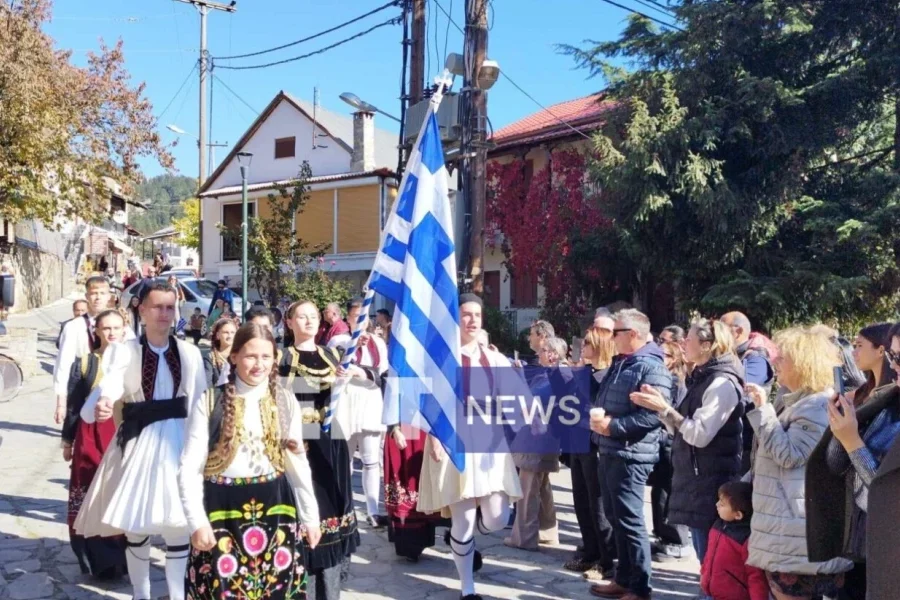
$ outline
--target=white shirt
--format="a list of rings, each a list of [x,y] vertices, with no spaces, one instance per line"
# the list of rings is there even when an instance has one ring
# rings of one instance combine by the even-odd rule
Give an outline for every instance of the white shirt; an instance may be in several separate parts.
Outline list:
[[[209,402],[204,399],[195,404],[189,417],[187,440],[181,459],[179,474],[179,490],[191,533],[209,524],[203,501],[203,488],[204,472],[208,457],[209,435]],[[264,451],[260,402],[268,391],[268,382],[252,387],[237,379],[236,392],[244,398],[244,421],[242,425],[246,435],[232,462],[221,475],[227,477],[255,477],[273,473],[274,469]],[[295,494],[300,522],[312,527],[319,527],[319,515],[312,484],[312,475],[302,443],[300,455],[288,451],[284,452],[286,474]],[[288,433],[291,439],[301,441],[302,420],[292,397],[285,393],[282,400],[278,402],[279,410],[287,409]]]
[[[699,448],[704,448],[708,446],[728,420],[740,401],[740,395],[732,380],[726,377],[720,376],[714,378],[703,394],[701,404],[690,417],[685,417],[676,428],[674,416],[677,412],[672,406],[660,413],[660,417],[670,434],[680,433],[687,444]]]
[[[59,350],[54,368],[53,383],[56,395],[67,395],[68,382],[73,363],[86,354],[91,353],[91,347],[88,328],[83,317],[78,317],[66,323],[61,332],[59,340]],[[89,317],[90,329],[93,330],[96,321],[93,317]]]

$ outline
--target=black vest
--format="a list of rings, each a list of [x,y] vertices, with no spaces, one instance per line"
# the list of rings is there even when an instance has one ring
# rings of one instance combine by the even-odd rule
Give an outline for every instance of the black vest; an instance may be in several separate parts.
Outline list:
[[[718,488],[724,483],[736,479],[741,472],[743,407],[740,400],[726,422],[707,446],[700,448],[689,445],[680,434],[676,433],[672,450],[673,473],[672,491],[669,502],[669,520],[674,524],[683,524],[694,528],[709,529],[717,518],[716,504]],[[743,382],[735,357],[729,354],[711,360],[703,366],[696,368],[687,381],[687,394],[677,409],[682,416],[689,418],[701,407],[704,393],[717,377],[727,377],[735,386],[739,396],[742,394]]]

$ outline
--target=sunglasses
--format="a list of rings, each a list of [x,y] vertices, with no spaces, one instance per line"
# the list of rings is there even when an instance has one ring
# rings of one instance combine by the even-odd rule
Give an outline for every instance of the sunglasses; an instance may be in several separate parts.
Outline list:
[[[633,331],[631,329],[625,328],[618,328],[612,330],[614,335],[618,335],[620,333]]]
[[[886,354],[890,362],[895,364],[900,365],[900,352],[896,352],[891,349],[886,350]]]

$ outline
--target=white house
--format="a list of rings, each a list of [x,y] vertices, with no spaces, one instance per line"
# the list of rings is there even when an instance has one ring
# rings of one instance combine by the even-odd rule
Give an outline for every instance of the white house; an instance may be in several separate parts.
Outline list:
[[[360,290],[367,279],[377,250],[385,217],[397,192],[398,135],[375,127],[373,113],[359,112],[346,116],[320,109],[281,90],[252,124],[200,190],[201,206],[201,271],[203,276],[216,280],[227,277],[233,282],[240,279],[240,265],[241,181],[238,152],[252,153],[248,180],[249,216],[271,214],[268,195],[295,178],[304,159],[309,162],[314,177],[307,181],[310,199],[303,211],[296,215],[297,236],[311,244],[324,243],[330,245],[324,265],[334,275],[350,280]]]

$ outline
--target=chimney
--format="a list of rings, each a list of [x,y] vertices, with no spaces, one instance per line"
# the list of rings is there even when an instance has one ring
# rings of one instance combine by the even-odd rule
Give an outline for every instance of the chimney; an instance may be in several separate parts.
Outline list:
[[[375,169],[374,146],[374,114],[370,112],[360,111],[353,114],[353,150],[351,158],[351,172],[357,172],[371,171]]]

